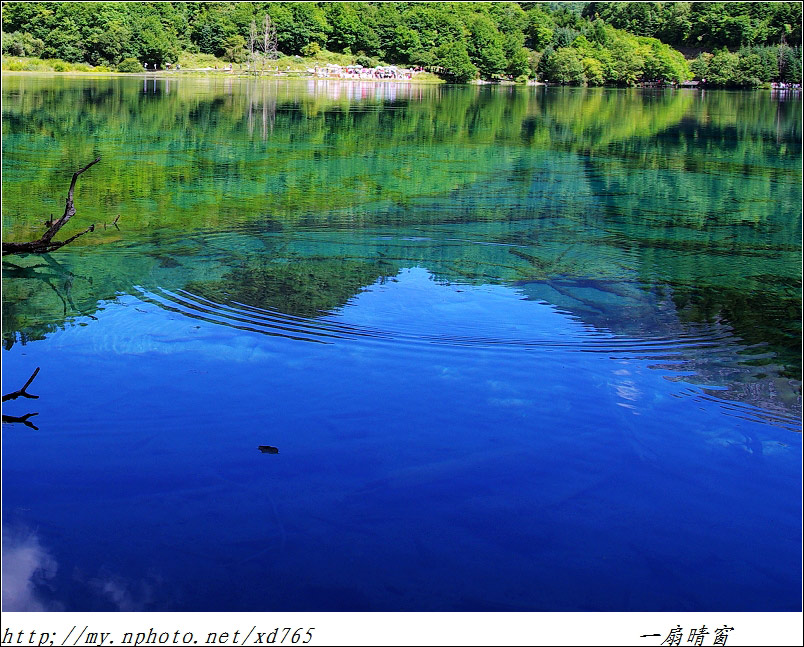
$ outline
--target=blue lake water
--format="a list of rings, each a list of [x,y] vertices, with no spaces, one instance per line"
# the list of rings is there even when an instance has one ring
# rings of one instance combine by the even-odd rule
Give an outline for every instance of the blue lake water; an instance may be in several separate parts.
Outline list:
[[[4,609],[199,611],[656,611],[677,610],[794,611],[801,607],[801,450],[800,387],[801,105],[763,94],[495,88],[281,84],[269,86],[218,80],[147,81],[127,79],[58,79],[28,76],[3,78],[3,237],[26,238],[63,199],[70,173],[100,153],[104,159],[79,179],[76,220],[108,224],[48,257],[4,257],[3,392],[16,390],[41,366],[29,390],[40,398],[4,403],[5,415],[39,414],[3,428]]]

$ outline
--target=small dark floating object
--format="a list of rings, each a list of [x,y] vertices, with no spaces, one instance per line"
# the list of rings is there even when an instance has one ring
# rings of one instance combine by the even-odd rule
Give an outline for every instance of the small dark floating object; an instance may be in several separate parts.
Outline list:
[[[276,454],[280,453],[277,447],[270,446],[266,445],[261,445],[257,448],[263,453]]]

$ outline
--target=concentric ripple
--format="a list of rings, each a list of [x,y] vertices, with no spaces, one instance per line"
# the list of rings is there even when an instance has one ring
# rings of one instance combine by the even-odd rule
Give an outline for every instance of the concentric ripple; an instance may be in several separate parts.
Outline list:
[[[263,335],[319,344],[341,343],[378,346],[375,350],[393,354],[429,352],[428,348],[436,347],[440,353],[455,350],[484,351],[496,354],[500,359],[513,353],[532,352],[594,353],[615,361],[647,361],[649,367],[665,372],[668,379],[694,384],[696,388],[682,388],[677,395],[720,404],[725,414],[746,420],[759,421],[795,431],[800,431],[799,419],[783,411],[772,411],[755,405],[732,385],[724,388],[724,375],[735,372],[746,348],[727,326],[690,328],[671,334],[647,334],[643,337],[626,336],[599,329],[548,304],[517,301],[519,308],[536,308],[550,313],[551,326],[533,326],[531,337],[518,336],[516,326],[495,325],[480,321],[478,328],[495,334],[471,334],[465,319],[460,320],[462,325],[442,324],[453,332],[433,332],[439,327],[434,320],[421,321],[414,315],[384,322],[380,325],[351,324],[344,312],[323,313],[318,317],[297,316],[232,300],[220,303],[189,291],[139,287],[137,297],[143,301],[189,318]],[[464,333],[456,335],[455,328]]]
[[[336,340],[379,340],[401,344],[430,344],[479,348],[521,349],[555,349],[608,354],[614,359],[623,358],[660,360],[678,358],[683,351],[717,349],[735,340],[728,333],[716,331],[697,331],[677,336],[658,336],[642,339],[620,337],[579,324],[578,328],[583,328],[583,337],[571,339],[531,339],[445,334],[377,328],[346,324],[327,314],[314,318],[301,317],[237,302],[218,303],[185,290],[171,291],[160,288],[149,291],[139,287],[139,299],[192,318],[258,333],[320,343],[330,343]]]

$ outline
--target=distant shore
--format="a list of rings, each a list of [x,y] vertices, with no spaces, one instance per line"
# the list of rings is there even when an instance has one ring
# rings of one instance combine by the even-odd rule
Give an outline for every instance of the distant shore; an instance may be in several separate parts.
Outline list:
[[[186,70],[163,70],[134,73],[124,73],[109,71],[68,71],[38,70],[14,70],[2,69],[2,75],[40,75],[74,77],[107,77],[157,79],[202,78],[257,79],[356,82],[407,84],[442,84],[446,82],[436,77],[403,79],[318,77],[314,75],[294,73],[266,74],[255,75],[244,72],[230,72],[223,70],[190,69]]]
[[[263,79],[297,81],[336,82],[352,83],[438,85],[448,82],[431,74],[426,78],[399,79],[395,78],[325,77],[302,73],[275,73],[254,75],[244,71],[231,72],[223,69],[201,69],[162,70],[133,73],[125,73],[110,71],[90,71],[16,70],[2,69],[2,74],[10,76],[24,76],[28,75],[73,77],[122,78],[134,78],[167,80],[183,78],[202,78],[252,80]],[[465,85],[571,87],[576,88],[601,88],[614,86],[573,86],[530,79],[525,83],[518,83],[508,80],[491,80],[475,79]],[[785,92],[801,93],[801,85],[781,88],[769,85],[745,90],[769,90],[775,93]],[[680,85],[661,86],[668,89],[695,89]],[[653,86],[635,85],[631,89],[645,89]],[[706,88],[700,85],[697,89],[717,90],[730,88]]]

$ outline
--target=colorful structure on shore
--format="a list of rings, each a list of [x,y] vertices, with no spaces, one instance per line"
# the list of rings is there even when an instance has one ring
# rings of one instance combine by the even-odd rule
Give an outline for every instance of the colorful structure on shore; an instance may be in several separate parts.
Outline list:
[[[422,70],[418,68],[402,68],[395,66],[388,66],[366,67],[359,65],[353,65],[343,66],[335,64],[330,64],[322,66],[317,66],[313,68],[308,68],[308,72],[320,78],[357,79],[387,79],[402,80],[411,79]]]

